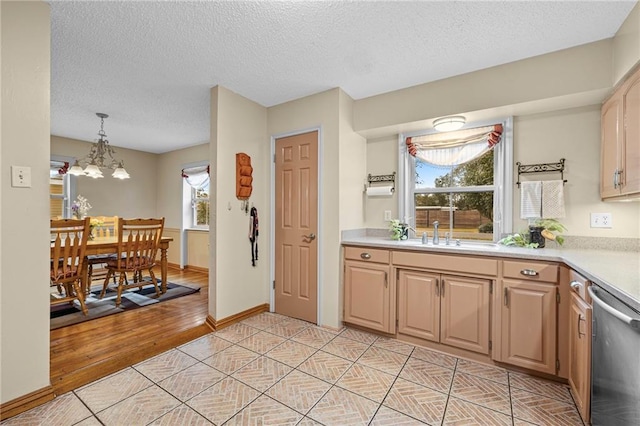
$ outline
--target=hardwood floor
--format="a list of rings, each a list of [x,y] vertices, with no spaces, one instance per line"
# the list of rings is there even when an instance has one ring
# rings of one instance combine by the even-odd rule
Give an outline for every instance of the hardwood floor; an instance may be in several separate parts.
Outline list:
[[[168,281],[180,284],[188,284],[200,286],[200,292],[190,295],[130,311],[96,319],[50,331],[50,379],[57,395],[61,394],[93,381],[212,331],[205,323],[208,310],[208,273],[188,270],[184,271],[168,268]]]

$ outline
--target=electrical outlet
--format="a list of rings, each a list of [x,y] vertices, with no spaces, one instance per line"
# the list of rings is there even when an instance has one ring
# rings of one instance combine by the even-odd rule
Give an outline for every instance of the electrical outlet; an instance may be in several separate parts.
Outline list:
[[[27,166],[11,166],[12,176],[11,183],[12,187],[31,187],[31,168]]]
[[[391,211],[389,210],[385,210],[384,213],[384,221],[391,221]]]
[[[591,213],[591,221],[590,219],[591,228],[612,228],[612,213]]]

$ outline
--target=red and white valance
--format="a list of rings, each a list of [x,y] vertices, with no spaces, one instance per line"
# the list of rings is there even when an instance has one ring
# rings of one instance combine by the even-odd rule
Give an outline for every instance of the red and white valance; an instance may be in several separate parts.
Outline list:
[[[208,184],[210,180],[210,171],[209,164],[205,166],[201,166],[182,169],[182,176],[185,180],[192,188],[197,189],[202,188]]]
[[[439,166],[454,166],[466,163],[480,157],[500,142],[503,131],[502,123],[494,125],[452,132],[432,134],[406,138],[406,142],[408,153],[424,162]]]

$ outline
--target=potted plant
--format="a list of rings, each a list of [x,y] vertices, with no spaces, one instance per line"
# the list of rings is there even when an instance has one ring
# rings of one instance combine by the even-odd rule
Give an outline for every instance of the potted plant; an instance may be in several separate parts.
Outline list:
[[[564,237],[560,234],[567,230],[560,222],[555,219],[538,219],[529,226],[529,230],[509,235],[497,242],[507,246],[513,246],[531,248],[541,248],[545,247],[545,238],[554,241],[560,245],[564,244]]]
[[[398,219],[390,220],[389,228],[392,240],[406,240],[408,237],[408,225],[405,223],[401,223]]]

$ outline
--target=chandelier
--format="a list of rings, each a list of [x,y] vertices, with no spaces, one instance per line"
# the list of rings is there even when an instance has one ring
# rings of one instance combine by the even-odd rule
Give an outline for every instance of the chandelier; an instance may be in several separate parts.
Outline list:
[[[83,157],[80,161],[76,160],[74,164],[68,171],[69,174],[76,176],[84,175],[94,178],[104,178],[103,173],[101,169],[113,169],[112,177],[120,179],[128,179],[130,176],[124,167],[124,161],[114,159],[115,150],[110,146],[103,128],[104,124],[104,120],[109,115],[102,113],[95,113],[101,120],[101,127],[98,133],[99,137],[97,141],[92,146],[87,156]],[[87,166],[83,169],[80,164],[81,162]]]

